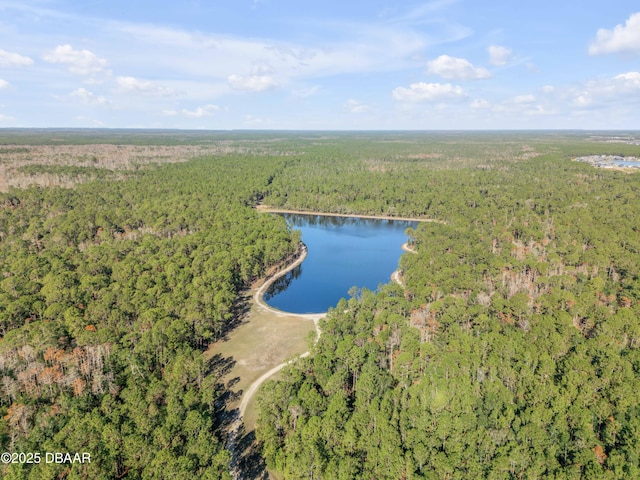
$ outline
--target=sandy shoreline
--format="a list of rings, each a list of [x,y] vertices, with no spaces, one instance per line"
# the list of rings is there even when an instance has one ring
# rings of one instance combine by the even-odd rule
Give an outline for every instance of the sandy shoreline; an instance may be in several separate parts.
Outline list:
[[[319,320],[326,316],[326,312],[322,313],[306,314],[299,314],[282,311],[269,306],[263,299],[264,294],[271,284],[295,268],[303,262],[307,255],[307,248],[303,242],[301,246],[302,252],[298,258],[284,269],[276,273],[265,281],[255,292],[253,296],[253,301],[255,305],[278,316],[296,317],[302,319],[313,320],[317,336],[316,339],[320,336]],[[247,407],[260,386],[263,383],[276,373],[296,359],[308,356],[310,352],[306,351],[294,359],[284,362],[276,366],[264,374],[249,386],[249,387],[242,395],[241,401],[238,408],[240,419],[244,418]]]
[[[280,316],[290,316],[313,320],[316,324],[316,330],[317,328],[317,321],[326,315],[326,312],[320,313],[304,314],[300,314],[282,311],[270,306],[264,301],[263,296],[264,294],[271,284],[295,268],[303,262],[307,255],[308,251],[306,245],[302,244],[302,252],[298,258],[284,269],[276,273],[265,281],[256,291],[253,296],[254,303],[263,309]]]
[[[295,361],[310,355],[308,350],[274,366],[265,372],[246,387],[242,389],[235,418],[231,423],[228,430],[229,434],[226,446],[232,457],[230,468],[233,478],[238,479],[243,477],[239,462],[241,453],[237,449],[237,443],[241,431],[247,432],[254,430],[254,425],[246,423],[247,410],[256,409],[252,404],[256,394],[261,385],[285,367]],[[266,278],[259,287],[253,286],[254,291],[251,300],[255,314],[259,317],[280,317],[283,321],[292,318],[307,321],[312,320],[316,331],[316,340],[320,335],[319,320],[324,317],[327,313],[305,314],[298,314],[281,311],[270,306],[263,300],[263,295],[272,283],[295,268],[303,262],[307,254],[307,246],[301,243],[301,251],[299,256],[291,263],[281,270]],[[251,416],[255,422],[255,412]]]
[[[330,213],[314,211],[303,211],[273,208],[266,205],[260,204],[255,207],[257,211],[268,213],[284,213],[315,216],[326,216],[350,218],[356,218],[380,220],[392,220],[418,222],[427,222],[446,223],[441,220],[434,219],[403,217],[383,216],[352,214],[346,214]]]
[[[299,359],[310,355],[309,350],[304,353],[280,363],[264,373],[254,381],[242,392],[235,419],[230,426],[227,447],[232,454],[231,469],[233,478],[241,478],[242,474],[238,463],[239,457],[236,448],[237,439],[243,423],[246,430],[253,430],[253,425],[247,425],[245,421],[247,411],[250,407],[260,386],[284,368]],[[252,302],[256,308],[280,317],[292,317],[304,320],[313,320],[316,332],[316,342],[320,335],[319,320],[327,315],[326,313],[304,314],[298,314],[282,311],[270,306],[264,301],[263,296],[271,284],[301,264],[305,259],[308,253],[306,245],[301,242],[301,253],[295,261],[266,279],[263,284],[256,288],[252,296]],[[390,279],[404,287],[399,271],[394,271]],[[407,252],[416,253],[406,243],[401,246]],[[321,213],[303,212],[292,212],[313,215],[322,215]],[[259,210],[268,212],[273,210],[262,208]],[[379,217],[359,217],[363,218],[381,218]]]

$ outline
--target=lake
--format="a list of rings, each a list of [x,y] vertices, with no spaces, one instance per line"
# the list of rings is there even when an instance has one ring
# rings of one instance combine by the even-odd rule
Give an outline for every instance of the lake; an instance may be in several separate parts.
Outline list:
[[[618,166],[625,167],[631,167],[640,168],[640,161],[614,161],[613,164]]]
[[[295,313],[318,313],[325,312],[342,298],[348,298],[348,292],[353,286],[375,290],[380,284],[389,283],[391,275],[397,268],[402,251],[401,246],[408,240],[405,231],[408,227],[415,228],[417,222],[394,220],[381,220],[315,215],[281,214],[292,228],[302,231],[302,240],[308,247],[307,257],[301,265],[273,283],[264,295],[264,299],[268,305],[283,311]]]

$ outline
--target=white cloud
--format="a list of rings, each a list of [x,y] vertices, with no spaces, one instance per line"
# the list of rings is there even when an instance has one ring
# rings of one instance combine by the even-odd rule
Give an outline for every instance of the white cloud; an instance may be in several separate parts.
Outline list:
[[[170,69],[183,75],[197,75],[204,79],[224,79],[228,85],[251,90],[256,85],[272,85],[275,81],[272,73],[247,71],[247,66],[257,61],[277,72],[277,82],[280,86],[290,84],[296,79],[318,78],[341,74],[395,71],[417,65],[426,48],[463,38],[471,34],[471,29],[440,19],[433,19],[427,10],[417,9],[407,16],[400,15],[383,21],[314,20],[309,27],[309,41],[297,42],[275,38],[244,37],[228,35],[200,33],[142,24],[117,22],[110,25],[111,31],[138,51],[145,53],[136,58],[136,68]],[[424,31],[425,20],[434,28],[427,35]],[[292,22],[292,28],[300,25],[286,16],[281,23]]]
[[[597,33],[596,40],[592,42],[589,48],[589,54],[594,55],[616,53],[635,53],[640,54],[640,12],[631,15],[627,20],[625,25],[617,25],[613,30],[599,29]]]
[[[8,88],[10,86],[9,82],[3,79],[0,79],[0,90]]]
[[[43,56],[44,60],[50,63],[61,64],[67,65],[69,71],[75,74],[87,76],[102,73],[106,71],[107,61],[97,56],[89,50],[75,50],[71,45],[68,44],[57,47]]]
[[[492,65],[501,66],[506,65],[510,61],[512,54],[512,50],[503,46],[493,45],[490,45],[487,50],[489,54],[489,61]]]
[[[632,71],[612,76],[593,79],[576,85],[567,86],[543,87],[540,93],[541,100],[549,107],[562,108],[562,106],[579,111],[586,109],[602,111],[613,111],[617,108],[629,108],[640,104],[640,72]]]
[[[115,79],[121,93],[137,93],[148,96],[169,96],[175,93],[172,89],[160,86],[150,81],[139,79],[129,76],[120,76]]]
[[[254,75],[263,75],[272,74],[275,72],[273,67],[267,63],[261,62],[255,62],[251,70],[251,74]]]
[[[182,113],[186,116],[194,118],[200,118],[213,115],[215,112],[219,111],[219,107],[217,105],[209,104],[202,107],[198,107],[197,109],[192,111],[185,109],[182,110]]]
[[[627,87],[634,88],[640,88],[640,72],[627,72],[629,73],[620,74],[614,77],[614,80],[621,82]]]
[[[581,107],[585,107],[589,106],[592,102],[593,101],[591,95],[587,92],[583,92],[583,93],[578,95],[574,98],[572,103],[574,106]]]
[[[370,111],[371,107],[358,101],[354,99],[350,99],[342,106],[345,110],[351,113],[365,113]]]
[[[279,86],[278,82],[269,75],[251,75],[245,76],[234,74],[227,76],[228,85],[232,88],[238,90],[257,92],[261,92],[273,89]]]
[[[477,99],[472,102],[469,106],[474,109],[485,109],[490,107],[491,106],[489,102],[485,100],[481,99]]]
[[[0,67],[20,67],[32,65],[34,62],[31,58],[15,53],[8,52],[4,50],[0,49]]]
[[[201,118],[213,115],[220,110],[219,106],[211,104],[199,107],[194,110],[183,109],[179,111],[173,110],[164,110],[162,115],[168,116],[172,116],[181,115],[192,118]]]
[[[103,96],[97,96],[92,92],[89,91],[84,88],[80,88],[73,91],[69,96],[72,98],[77,98],[83,103],[87,105],[94,106],[108,106],[111,102]]]
[[[580,97],[589,98],[593,104],[614,102],[617,100],[623,100],[626,102],[638,100],[638,93],[640,93],[640,72],[635,72],[631,72],[623,73],[610,78],[606,78],[589,81],[580,89],[568,89],[568,95],[575,99]]]
[[[531,94],[526,94],[528,95],[521,95],[514,97],[513,102],[517,104],[528,104],[533,103],[537,100],[535,96]]]
[[[522,113],[526,115],[531,116],[550,115],[554,115],[558,113],[555,109],[551,109],[539,104],[537,104],[530,107]]]
[[[460,86],[455,86],[450,84],[430,83],[418,82],[410,85],[409,88],[399,87],[393,90],[392,95],[393,99],[404,102],[416,102],[429,101],[427,102],[450,100],[465,98],[466,96],[463,90]]]
[[[489,78],[491,75],[485,68],[479,67],[474,67],[467,59],[453,57],[446,55],[442,55],[437,58],[427,63],[427,73],[436,74],[448,80],[456,79],[461,80],[469,80]]]

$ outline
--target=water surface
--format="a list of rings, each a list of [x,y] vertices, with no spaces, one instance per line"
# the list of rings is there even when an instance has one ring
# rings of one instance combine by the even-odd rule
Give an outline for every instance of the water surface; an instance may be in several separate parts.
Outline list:
[[[614,161],[612,163],[618,166],[625,167],[633,167],[640,168],[640,161]]]
[[[408,240],[404,230],[410,227],[415,228],[417,222],[390,220],[380,220],[314,215],[282,214],[292,227],[302,232],[302,241],[308,246],[308,255],[302,264],[272,284],[264,296],[265,301],[271,306],[281,310],[296,313],[320,313],[335,305],[342,298],[347,298],[350,287],[367,288],[374,291],[381,283],[389,283],[391,274],[397,269],[402,244]]]

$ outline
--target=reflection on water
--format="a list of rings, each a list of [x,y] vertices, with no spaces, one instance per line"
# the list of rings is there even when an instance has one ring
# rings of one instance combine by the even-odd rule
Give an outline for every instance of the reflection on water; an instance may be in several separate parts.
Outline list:
[[[312,226],[331,228],[335,228],[335,234],[341,234],[352,235],[361,237],[372,236],[381,231],[387,230],[389,228],[406,230],[407,228],[416,226],[416,222],[401,220],[377,219],[370,219],[354,217],[345,217],[318,215],[278,214],[283,216],[292,227],[297,228]]]
[[[269,287],[267,291],[263,294],[263,299],[267,302],[273,297],[283,292],[288,288],[292,281],[299,277],[302,272],[302,265],[299,265],[293,269],[283,276],[275,280]]]
[[[280,214],[284,216],[291,227],[301,231],[302,241],[308,246],[308,252],[303,264],[271,285],[264,297],[266,302],[271,306],[281,310],[297,313],[320,313],[337,304],[340,299],[347,296],[350,288],[354,286],[374,290],[381,284],[389,282],[391,273],[397,268],[399,258],[402,253],[401,245],[407,240],[405,230],[410,227],[415,228],[417,222],[316,215]]]

